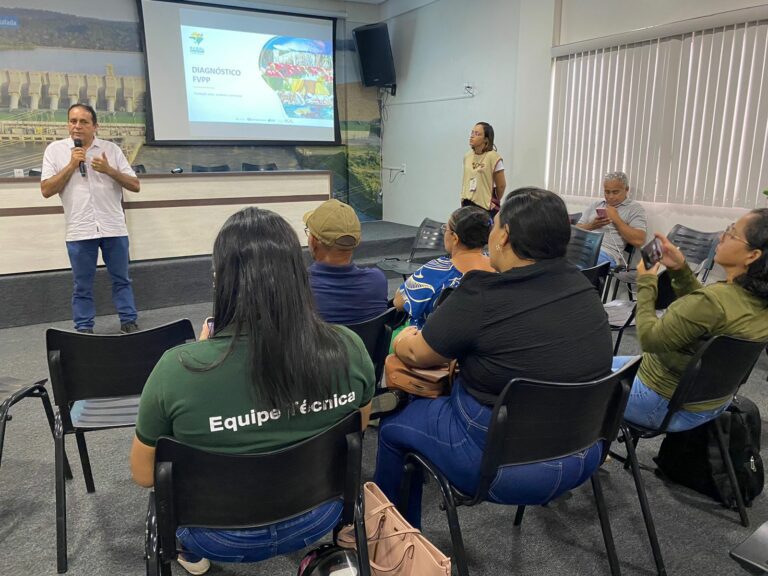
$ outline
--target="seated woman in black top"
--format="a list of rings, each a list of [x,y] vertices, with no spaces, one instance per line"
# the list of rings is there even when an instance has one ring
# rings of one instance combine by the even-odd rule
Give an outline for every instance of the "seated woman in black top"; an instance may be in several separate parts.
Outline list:
[[[558,196],[542,189],[524,188],[510,193],[495,219],[489,242],[491,264],[499,273],[470,271],[449,299],[432,313],[421,332],[410,326],[394,340],[394,353],[408,366],[427,367],[458,359],[461,371],[449,397],[413,400],[405,409],[382,420],[379,432],[379,442],[375,480],[391,500],[397,498],[404,454],[414,449],[437,465],[454,485],[466,493],[475,492],[488,424],[496,397],[510,380],[518,376],[544,380],[576,382],[594,380],[610,373],[612,358],[610,327],[598,295],[582,273],[564,258],[571,232],[566,206]],[[538,464],[511,466],[500,472],[488,493],[494,501],[538,504],[546,502],[588,478],[600,463],[602,446],[595,445],[584,451],[567,457]],[[413,482],[407,517],[416,527],[420,526],[421,483]]]

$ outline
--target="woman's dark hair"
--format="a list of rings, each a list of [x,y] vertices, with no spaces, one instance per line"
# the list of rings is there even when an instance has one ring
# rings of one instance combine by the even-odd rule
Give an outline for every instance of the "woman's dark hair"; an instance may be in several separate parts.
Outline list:
[[[749,248],[761,250],[760,257],[749,265],[746,272],[734,280],[737,284],[741,285],[744,289],[761,298],[768,300],[768,208],[759,208],[751,211],[744,230],[745,239],[749,244]]]
[[[543,260],[564,257],[570,239],[571,229],[567,209],[562,199],[557,195],[549,191],[532,187],[515,189],[507,195],[499,213],[499,224],[508,228],[510,245],[519,258],[534,260]]]
[[[487,140],[487,143],[483,152],[485,152],[496,149],[494,142],[494,129],[489,123],[485,122],[479,122],[475,125],[482,126],[484,131],[484,135]]]
[[[89,112],[92,117],[92,123],[97,125],[97,118],[95,109],[91,106],[87,104],[81,103],[77,103],[71,105],[68,109],[67,114],[67,118],[69,118],[69,114],[72,109],[77,108],[81,108]]]
[[[272,211],[249,207],[232,215],[219,231],[213,247],[214,287],[214,324],[217,335],[226,330],[234,334],[224,355],[211,364],[202,366],[189,366],[189,359],[181,359],[185,366],[192,370],[209,370],[221,364],[234,351],[239,335],[248,341],[248,366],[255,399],[274,408],[282,408],[299,400],[325,399],[331,392],[335,381],[348,371],[347,352],[339,332],[321,320],[316,313],[308,281],[308,274],[297,235],[287,221]]]
[[[457,236],[460,243],[470,249],[481,248],[487,244],[489,235],[493,222],[487,211],[475,206],[467,206],[458,209],[451,214],[448,224],[450,228]]]

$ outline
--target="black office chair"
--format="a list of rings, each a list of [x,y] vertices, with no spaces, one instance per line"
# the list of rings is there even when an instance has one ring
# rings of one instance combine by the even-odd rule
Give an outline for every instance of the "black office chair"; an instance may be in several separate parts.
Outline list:
[[[150,494],[145,531],[146,571],[148,576],[171,576],[170,562],[177,557],[176,529],[183,526],[229,529],[256,528],[287,520],[332,500],[343,498],[342,524],[354,524],[360,573],[366,576],[370,574],[361,489],[362,434],[360,412],[356,411],[326,431],[291,447],[260,454],[222,454],[194,448],[167,437],[161,437],[157,443],[155,457],[155,488]]]
[[[192,164],[191,171],[196,173],[209,172],[229,172],[230,168],[229,165],[220,165],[208,166]]]
[[[42,175],[42,171],[39,169],[30,169],[28,172],[28,176],[32,177],[33,176],[40,176]]]
[[[243,162],[241,166],[241,170],[245,172],[256,171],[275,171],[279,169],[276,163],[272,162],[264,164],[255,164]]]
[[[132,166],[132,168],[136,174],[141,174],[148,173],[144,164],[137,164]]]
[[[425,217],[420,225],[411,248],[410,254],[406,260],[402,260],[399,258],[386,258],[376,263],[377,267],[386,272],[387,271],[402,275],[404,280],[418,269],[422,265],[414,261],[418,251],[434,251],[443,249],[443,224]]]
[[[719,243],[721,232],[704,232],[689,228],[681,224],[675,224],[667,235],[672,244],[678,247],[685,256],[688,264],[702,283],[706,282],[709,274],[714,266],[714,257],[716,248]],[[631,286],[636,284],[636,269],[623,267],[612,274],[610,281],[613,285],[613,292],[611,299],[615,299],[620,282]],[[631,256],[628,256],[627,262],[631,262]],[[633,291],[629,289],[630,299]]]
[[[582,272],[587,279],[595,288],[598,294],[602,295],[610,270],[610,262],[604,262],[591,268],[581,269]]]
[[[346,325],[346,327],[353,331],[361,338],[374,365],[376,382],[378,386],[383,373],[384,363],[389,349],[393,328],[392,328],[395,318],[399,316],[399,311],[394,308],[390,308],[383,313],[371,319],[358,323]]]
[[[636,268],[631,267],[635,264],[633,261],[636,249],[632,244],[626,243],[623,250],[623,258],[622,262],[617,264],[610,272],[603,293],[603,302],[609,301],[608,293],[612,291],[610,301],[616,300],[619,286],[623,283],[628,284],[628,298],[630,301],[634,300],[631,285],[636,284]]]
[[[50,427],[52,436],[54,432],[54,415],[50,400],[45,385],[48,379],[43,379],[36,382],[14,378],[7,376],[0,376],[0,463],[1,465],[6,422],[11,420],[10,409],[13,405],[26,398],[36,397],[40,398]]]
[[[687,404],[730,399],[748,376],[767,342],[756,342],[720,335],[711,338],[702,346],[689,362],[671,399],[664,419],[659,429],[651,429],[626,421],[621,423],[621,439],[627,448],[627,458],[617,458],[631,468],[641,508],[657,569],[659,575],[666,574],[653,520],[647,498],[636,453],[636,446],[641,438],[651,438],[665,434],[672,416]],[[736,501],[742,524],[748,527],[749,521],[724,436],[720,418],[716,418],[703,425],[714,426],[719,449]]]
[[[453,556],[460,576],[469,575],[456,506],[472,506],[486,501],[489,489],[500,467],[541,462],[563,457],[584,450],[600,440],[604,442],[604,458],[608,451],[610,444],[616,437],[632,383],[640,361],[639,356],[618,371],[596,381],[583,383],[555,383],[516,378],[507,384],[495,404],[480,468],[480,480],[475,494],[465,494],[451,484],[438,468],[418,453],[410,452],[405,457],[404,474],[398,506],[401,511],[407,510],[410,485],[417,467],[423,469],[436,479],[447,515],[453,548]],[[591,477],[595,500],[611,571],[614,576],[620,574],[619,566],[601,486],[598,468]],[[526,502],[518,502],[514,525],[519,527],[523,518]]]
[[[596,267],[603,238],[603,233],[590,231],[585,230],[572,225],[571,228],[571,237],[567,247],[566,258],[581,269]]]
[[[612,331],[618,332],[613,352],[614,356],[618,354],[624,331],[629,327],[634,325],[637,303],[632,300],[614,300],[603,305],[608,317],[610,327]],[[657,297],[655,303],[655,308],[657,315],[662,315],[669,305],[677,299],[677,295],[674,291],[668,271],[664,270],[658,275],[657,286]]]
[[[185,319],[151,329],[128,334],[112,335],[92,335],[49,328],[46,332],[47,353],[51,384],[56,405],[54,425],[56,490],[57,547],[57,567],[59,574],[67,571],[65,465],[64,435],[75,434],[87,492],[92,493],[95,489],[84,433],[112,428],[135,426],[139,397],[149,375],[164,351],[196,338],[190,321]]]

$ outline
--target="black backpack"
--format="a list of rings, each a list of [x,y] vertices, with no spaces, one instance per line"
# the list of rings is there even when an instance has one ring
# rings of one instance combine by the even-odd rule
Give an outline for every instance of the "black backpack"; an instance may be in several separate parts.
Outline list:
[[[661,475],[672,481],[688,487],[721,502],[728,507],[735,507],[736,502],[718,446],[714,422],[684,432],[668,433],[662,442],[658,455],[654,460]],[[764,483],[764,471],[760,451],[761,419],[757,406],[748,398],[736,395],[730,406],[719,417],[745,505],[750,506],[753,499],[762,492]]]

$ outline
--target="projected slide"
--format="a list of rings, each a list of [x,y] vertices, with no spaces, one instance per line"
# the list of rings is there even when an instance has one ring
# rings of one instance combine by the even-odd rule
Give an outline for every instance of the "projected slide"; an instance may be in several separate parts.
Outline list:
[[[202,142],[338,142],[338,122],[335,118],[333,20],[263,12],[142,0],[142,22],[145,36],[151,107],[152,132],[155,142],[197,141]]]

